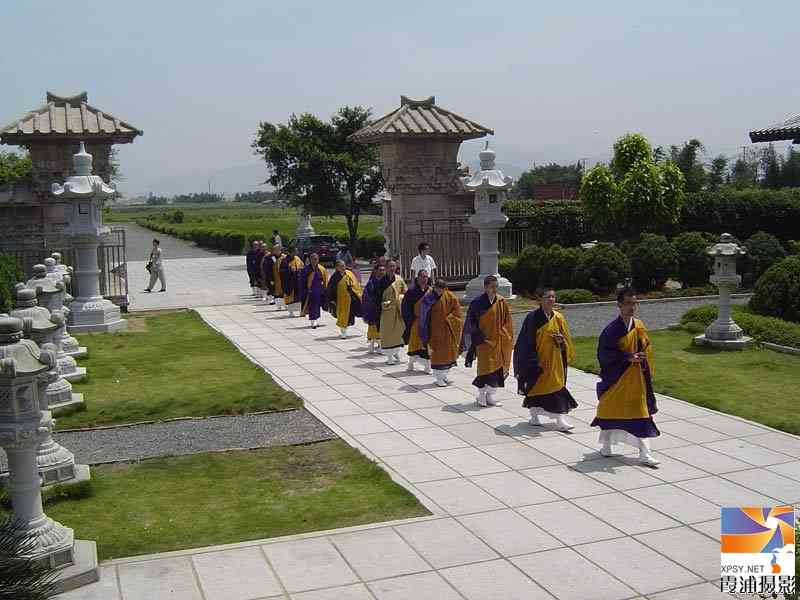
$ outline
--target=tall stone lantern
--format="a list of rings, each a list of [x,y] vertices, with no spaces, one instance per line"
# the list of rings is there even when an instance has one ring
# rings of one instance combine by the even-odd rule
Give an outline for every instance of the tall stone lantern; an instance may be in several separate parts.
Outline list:
[[[102,201],[113,196],[116,190],[109,186],[98,176],[92,175],[92,156],[86,152],[82,141],[79,152],[73,156],[73,176],[69,177],[63,185],[53,184],[51,193],[59,200],[71,203],[69,222],[63,233],[72,238],[76,253],[75,273],[78,297],[74,299],[70,307],[69,324],[72,333],[111,332],[124,329],[128,324],[122,319],[119,308],[100,294],[98,259],[97,255],[102,235],[106,234],[110,229],[102,223]]]
[[[48,309],[52,314],[58,312],[68,316],[70,312],[66,305],[67,300],[73,299],[66,291],[64,281],[55,281],[47,276],[46,265],[38,264],[33,266],[33,277],[26,282],[26,286],[36,290],[39,305]],[[87,355],[87,347],[80,346],[77,340],[68,334],[66,325],[62,325],[54,336],[54,344],[60,345],[65,355],[75,358],[81,358]]]
[[[467,303],[482,294],[484,289],[483,281],[486,276],[493,275],[498,277],[498,292],[505,298],[513,298],[512,283],[498,274],[498,232],[506,225],[508,218],[501,210],[506,199],[506,195],[512,184],[512,178],[503,175],[501,171],[495,167],[495,152],[488,147],[488,141],[485,148],[480,153],[480,170],[473,174],[462,179],[465,189],[474,193],[474,212],[469,219],[469,224],[480,232],[480,274],[468,283],[463,300]]]
[[[714,259],[713,272],[709,279],[711,283],[719,288],[718,318],[708,326],[704,333],[694,338],[695,344],[708,345],[723,349],[741,349],[752,344],[752,338],[743,335],[743,331],[734,321],[731,315],[731,293],[741,284],[741,276],[737,274],[736,268],[737,258],[742,255],[746,254],[746,249],[738,245],[731,234],[723,233],[718,243],[708,248],[707,253]]]
[[[42,398],[47,382],[47,373],[55,368],[55,356],[47,350],[41,352],[34,341],[23,339],[23,320],[9,317],[0,317],[0,445],[5,451],[9,466],[8,492],[11,499],[12,515],[5,531],[29,544],[26,554],[35,564],[47,569],[59,569],[57,586],[60,592],[99,580],[95,542],[75,541],[73,530],[47,517],[43,510],[39,470],[37,464],[37,449],[52,430],[52,420],[41,409]]]

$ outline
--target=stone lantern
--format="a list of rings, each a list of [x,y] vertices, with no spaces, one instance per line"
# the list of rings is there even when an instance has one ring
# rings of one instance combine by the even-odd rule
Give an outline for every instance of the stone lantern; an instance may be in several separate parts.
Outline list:
[[[500,170],[495,168],[495,152],[488,148],[488,141],[485,148],[480,153],[480,170],[473,174],[462,179],[465,189],[474,193],[474,212],[469,219],[469,224],[480,232],[480,274],[468,283],[463,300],[467,303],[482,294],[484,289],[483,281],[486,276],[493,275],[498,277],[498,293],[506,298],[513,298],[512,283],[498,274],[498,232],[506,225],[508,218],[501,210],[506,199],[506,195],[512,184],[512,178],[503,175]]]
[[[731,314],[731,293],[741,284],[741,276],[737,274],[736,268],[737,258],[746,253],[746,249],[738,245],[731,234],[723,233],[718,243],[708,248],[707,252],[714,260],[713,273],[710,277],[710,282],[719,288],[718,318],[705,329],[705,333],[694,338],[696,344],[708,345],[724,349],[741,349],[752,344],[752,338],[743,335],[743,331],[733,320]]]
[[[45,307],[53,314],[57,312],[69,316],[69,310],[65,304],[66,300],[72,298],[66,291],[64,282],[57,281],[47,276],[46,265],[38,264],[33,266],[33,277],[27,281],[26,286],[36,290],[39,305]],[[63,353],[74,358],[81,358],[87,356],[87,348],[79,345],[76,339],[68,334],[66,325],[62,325],[54,336],[54,343],[62,349]]]
[[[296,228],[295,235],[296,239],[308,238],[316,234],[311,221],[311,215],[308,210],[304,209],[301,214]]]
[[[63,329],[63,316],[57,312],[51,314],[47,308],[38,305],[36,291],[18,284],[16,291],[16,307],[9,316],[21,319],[30,318],[32,322],[32,328],[29,337],[41,347],[45,344],[51,344],[54,352],[58,355],[56,335]],[[46,390],[47,409],[54,411],[62,411],[68,407],[83,404],[83,394],[72,394],[72,384],[65,379],[56,368]]]
[[[50,257],[55,261],[55,271],[63,274],[61,275],[71,275],[72,268],[62,263],[62,257],[61,253],[57,252],[53,252]]]
[[[78,296],[73,301],[70,307],[69,323],[72,333],[109,332],[125,329],[127,322],[121,319],[120,309],[110,301],[101,296],[97,252],[102,236],[110,230],[102,222],[102,201],[115,195],[115,189],[105,184],[99,176],[92,175],[92,156],[86,152],[82,141],[79,152],[73,156],[73,174],[63,185],[53,184],[52,193],[59,201],[68,201],[71,205],[70,221],[62,233],[72,238],[76,254],[75,276]]]
[[[72,530],[46,516],[43,510],[39,469],[37,465],[37,449],[52,431],[52,421],[47,412],[40,409],[47,380],[47,373],[55,368],[55,356],[46,350],[41,352],[34,341],[23,339],[23,327],[30,327],[31,322],[9,317],[0,317],[0,446],[5,450],[9,467],[7,490],[11,500],[12,514],[5,531],[27,543],[26,556],[36,565],[46,569],[59,569],[57,580],[58,592],[99,580],[95,543],[76,541]]]

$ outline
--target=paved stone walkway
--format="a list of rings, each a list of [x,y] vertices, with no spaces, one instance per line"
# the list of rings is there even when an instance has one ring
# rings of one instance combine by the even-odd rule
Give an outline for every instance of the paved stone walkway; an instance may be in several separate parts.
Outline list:
[[[299,600],[493,600],[589,600],[708,600],[731,597],[717,592],[712,582],[719,576],[719,506],[766,505],[800,502],[800,438],[662,396],[657,421],[664,434],[652,444],[663,465],[656,471],[639,466],[631,454],[605,459],[596,452],[597,431],[589,427],[596,403],[593,375],[571,370],[569,386],[582,407],[573,413],[577,427],[571,435],[527,425],[527,414],[510,386],[499,393],[506,406],[477,410],[473,401],[470,371],[455,369],[455,385],[443,390],[432,385],[430,376],[406,373],[403,365],[387,367],[380,358],[367,355],[362,335],[341,341],[330,317],[315,331],[306,322],[253,305],[203,307],[199,313],[284,385],[302,396],[308,408],[344,439],[375,460],[431,510],[433,517],[335,531],[107,562],[101,583],[61,596],[66,600],[250,600],[272,598]]]
[[[126,230],[126,253],[129,260],[136,261],[147,261],[152,248],[152,240],[158,237],[164,260],[195,258],[215,258],[223,254],[198,246],[194,243],[172,236],[153,231],[132,223],[123,224],[110,224],[116,227],[120,227]]]

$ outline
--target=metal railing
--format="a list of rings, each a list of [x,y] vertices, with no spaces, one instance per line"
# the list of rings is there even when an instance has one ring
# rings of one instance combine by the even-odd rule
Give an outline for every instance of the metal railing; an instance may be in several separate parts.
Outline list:
[[[125,230],[121,228],[112,228],[111,232],[105,236],[98,247],[98,263],[100,271],[100,289],[102,295],[126,311],[129,303],[126,264],[126,247]],[[15,256],[19,267],[26,280],[31,277],[33,265],[41,263],[54,252],[61,252],[63,264],[75,265],[75,251],[68,236],[46,235],[10,236],[0,237],[0,253]],[[70,292],[74,296],[78,296],[80,291],[77,287],[77,281],[73,279]]]
[[[430,244],[431,252],[437,263],[438,276],[456,284],[467,282],[479,274],[479,233],[468,225],[466,219],[423,219],[409,223],[401,222],[400,233],[400,257],[404,275],[418,252],[418,245],[423,241]]]

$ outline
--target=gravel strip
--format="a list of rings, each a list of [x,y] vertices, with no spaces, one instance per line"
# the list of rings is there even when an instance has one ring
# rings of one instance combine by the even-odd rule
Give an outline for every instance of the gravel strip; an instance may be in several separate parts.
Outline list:
[[[606,325],[619,314],[616,305],[600,305],[566,308],[562,311],[568,321],[570,331],[573,336],[598,336]],[[682,315],[691,308],[706,304],[715,304],[715,300],[703,299],[687,300],[663,302],[649,302],[640,304],[637,316],[644,321],[646,327],[650,330],[664,329],[679,322]],[[514,322],[515,336],[521,327],[527,313],[514,313],[512,317]],[[732,304],[745,304],[749,298],[732,298]]]
[[[231,449],[247,449],[308,443],[336,439],[336,435],[305,409],[293,410],[254,415],[230,416],[185,420],[100,429],[55,433],[54,437],[57,442],[73,452],[77,463],[90,464],[130,461],[167,456],[183,455]],[[5,455],[0,451],[0,470],[6,471]]]

